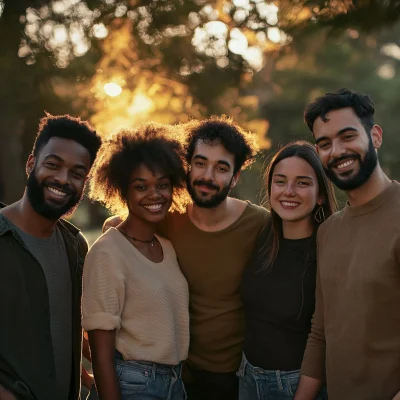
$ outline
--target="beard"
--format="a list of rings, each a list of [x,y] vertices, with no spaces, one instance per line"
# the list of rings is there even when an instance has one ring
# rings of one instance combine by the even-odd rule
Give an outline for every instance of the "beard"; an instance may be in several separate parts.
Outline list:
[[[57,183],[48,181],[39,183],[35,175],[35,167],[29,176],[26,187],[27,189],[27,196],[30,203],[35,212],[47,219],[54,221],[64,216],[72,214],[75,210],[83,197],[83,190],[80,194],[69,185],[61,185]],[[64,204],[58,204],[55,202],[46,202],[44,194],[45,186],[50,186],[60,190],[68,194],[71,198]]]
[[[358,188],[368,181],[376,167],[378,163],[377,155],[370,137],[368,149],[363,160],[359,154],[347,155],[333,161],[328,164],[328,168],[324,168],[326,174],[331,181],[340,189],[346,191],[350,191]],[[343,161],[356,158],[359,161],[359,171],[355,175],[348,178],[344,178],[340,177],[334,172],[333,168],[333,164],[337,164]]]
[[[190,172],[187,176],[187,189],[193,201],[198,207],[205,208],[214,208],[221,204],[228,196],[231,189],[231,185],[233,178],[229,181],[228,185],[221,187],[212,182],[199,179],[200,180],[194,180],[192,184],[190,177]],[[208,199],[204,199],[196,193],[195,186],[201,186],[205,186],[211,189],[214,189],[218,192]]]

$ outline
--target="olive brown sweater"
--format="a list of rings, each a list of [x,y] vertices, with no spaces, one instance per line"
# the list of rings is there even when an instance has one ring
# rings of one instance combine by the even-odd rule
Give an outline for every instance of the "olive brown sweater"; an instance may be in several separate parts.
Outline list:
[[[316,308],[302,366],[302,375],[322,379],[326,370],[329,400],[391,400],[400,389],[400,184],[394,181],[389,187],[372,200],[361,206],[348,206],[328,219],[320,228],[318,234],[318,266],[316,290]]]

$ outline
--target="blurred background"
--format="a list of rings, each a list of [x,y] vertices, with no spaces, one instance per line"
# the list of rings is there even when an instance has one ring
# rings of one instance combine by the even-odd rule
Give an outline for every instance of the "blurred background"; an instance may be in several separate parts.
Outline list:
[[[32,148],[39,121],[46,111],[53,114],[69,113],[87,119],[105,136],[124,126],[132,126],[152,120],[164,123],[184,122],[191,118],[203,118],[213,114],[228,114],[247,129],[257,133],[264,154],[243,176],[233,195],[259,203],[262,180],[260,176],[265,157],[281,145],[294,138],[313,140],[303,121],[303,107],[317,96],[344,87],[371,94],[376,103],[376,120],[384,129],[384,143],[379,155],[383,168],[392,179],[400,179],[400,137],[398,131],[400,124],[400,1],[380,0],[284,0],[278,1],[250,0],[215,1],[199,0],[0,0],[0,201],[11,203],[21,197],[25,183],[25,162]],[[71,219],[88,235],[91,242],[96,238],[102,223],[108,215],[106,210],[85,200]]]

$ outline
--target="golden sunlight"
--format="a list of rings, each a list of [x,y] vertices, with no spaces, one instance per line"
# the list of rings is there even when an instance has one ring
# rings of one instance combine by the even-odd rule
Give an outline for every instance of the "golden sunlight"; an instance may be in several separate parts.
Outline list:
[[[151,112],[154,108],[154,104],[152,100],[150,98],[143,94],[136,94],[133,99],[132,103],[128,109],[128,113],[132,115],[143,113]]]
[[[115,97],[120,95],[122,91],[122,90],[121,86],[116,83],[112,82],[108,82],[110,83],[106,83],[103,88],[105,93],[109,96],[111,97]]]

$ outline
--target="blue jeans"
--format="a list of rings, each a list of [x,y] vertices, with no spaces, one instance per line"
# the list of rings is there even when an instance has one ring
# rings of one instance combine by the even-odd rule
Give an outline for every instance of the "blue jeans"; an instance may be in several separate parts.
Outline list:
[[[123,360],[121,354],[116,351],[116,355],[114,360],[116,371],[120,386],[122,400],[186,400],[186,394],[183,382],[181,378],[182,368],[182,363],[174,366],[144,361],[127,361]]]
[[[239,400],[293,400],[300,378],[300,370],[289,371],[271,370],[265,370],[261,368],[252,366],[243,354],[241,365],[237,374],[239,378]],[[328,398],[324,387],[315,399],[318,400],[325,400]]]

